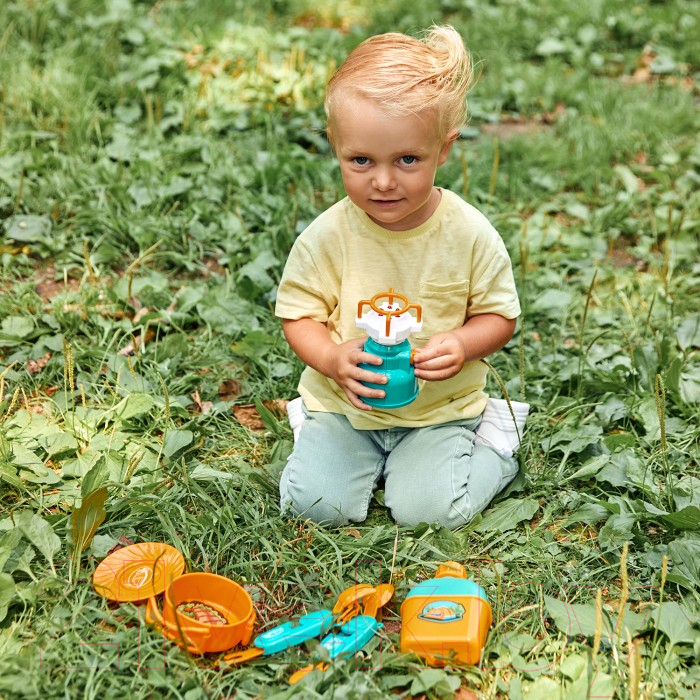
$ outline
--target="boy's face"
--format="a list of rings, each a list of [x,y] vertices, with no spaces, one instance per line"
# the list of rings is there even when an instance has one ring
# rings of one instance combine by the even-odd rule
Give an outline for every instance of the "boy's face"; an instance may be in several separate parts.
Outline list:
[[[405,231],[416,227],[423,223],[432,215],[440,201],[440,195],[433,185],[437,168],[444,163],[457,133],[450,133],[445,139],[439,132],[435,114],[428,112],[419,115],[387,116],[374,101],[355,95],[347,95],[338,106],[331,127],[332,139],[339,162],[344,185],[349,198],[380,226],[393,231]]]

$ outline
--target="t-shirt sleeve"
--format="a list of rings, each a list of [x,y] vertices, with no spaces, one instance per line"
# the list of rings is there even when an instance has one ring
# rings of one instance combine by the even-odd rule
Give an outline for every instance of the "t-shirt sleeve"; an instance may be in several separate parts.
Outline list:
[[[470,279],[470,291],[467,312],[468,317],[480,314],[495,313],[509,319],[518,317],[521,311],[510,258],[504,243],[497,231],[488,223],[478,238],[473,257],[473,264]]]
[[[303,234],[294,244],[287,260],[278,289],[276,298],[275,315],[281,318],[295,320],[302,318],[308,318],[325,323],[338,301],[329,290],[317,265],[313,255],[303,239]]]

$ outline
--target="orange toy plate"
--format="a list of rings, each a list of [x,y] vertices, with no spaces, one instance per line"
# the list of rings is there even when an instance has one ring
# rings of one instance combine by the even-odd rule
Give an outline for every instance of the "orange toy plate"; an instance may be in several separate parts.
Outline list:
[[[153,542],[145,542],[127,546],[106,557],[98,566],[93,575],[93,584],[98,593],[110,600],[122,602],[140,601],[162,593],[173,580],[181,575],[185,567],[184,556],[177,550],[168,544]]]

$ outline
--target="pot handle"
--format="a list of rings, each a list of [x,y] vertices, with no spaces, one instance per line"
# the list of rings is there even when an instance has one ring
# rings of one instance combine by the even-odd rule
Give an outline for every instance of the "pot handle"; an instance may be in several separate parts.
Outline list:
[[[154,595],[148,598],[147,603],[145,617],[146,622],[155,626],[164,626],[165,623],[160,612]]]
[[[252,634],[256,619],[255,620],[255,615],[253,612],[250,616],[246,623],[242,637],[240,643],[243,646],[247,646],[250,642]]]

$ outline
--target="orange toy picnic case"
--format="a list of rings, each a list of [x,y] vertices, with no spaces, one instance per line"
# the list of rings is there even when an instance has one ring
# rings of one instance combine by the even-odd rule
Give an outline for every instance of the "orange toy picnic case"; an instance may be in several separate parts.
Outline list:
[[[492,613],[484,589],[474,582],[466,579],[466,572],[463,566],[455,562],[447,562],[438,568],[435,578],[421,582],[410,590],[401,607],[402,628],[401,633],[401,651],[414,653],[425,658],[432,665],[443,665],[451,660],[469,664],[478,664],[492,620]]]

